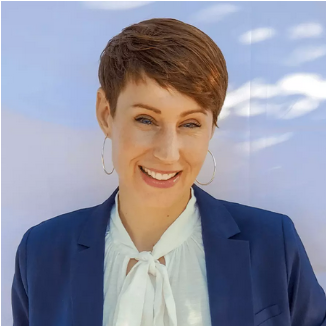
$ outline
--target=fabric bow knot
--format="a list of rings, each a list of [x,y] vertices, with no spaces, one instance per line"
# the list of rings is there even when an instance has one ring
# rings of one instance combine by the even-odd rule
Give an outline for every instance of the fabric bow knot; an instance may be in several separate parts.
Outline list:
[[[133,258],[139,261],[149,262],[149,273],[153,275],[154,276],[156,276],[156,263],[160,264],[159,260],[155,259],[151,253],[151,251],[142,251],[144,252],[140,252],[138,255],[134,255],[134,256],[130,258]]]
[[[117,306],[114,317],[114,326],[177,326],[177,320],[175,303],[170,283],[166,266],[160,263],[156,256],[147,250],[136,254],[130,254],[129,257],[138,260],[126,277],[120,294],[118,299]],[[167,322],[165,319],[167,316]]]

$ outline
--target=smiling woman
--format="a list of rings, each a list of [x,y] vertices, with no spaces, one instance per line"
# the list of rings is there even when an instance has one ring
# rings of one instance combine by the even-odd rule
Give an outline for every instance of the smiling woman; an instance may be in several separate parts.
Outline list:
[[[215,198],[194,184],[208,152],[212,155],[214,163],[213,180],[216,166],[215,158],[208,149],[227,92],[228,78],[225,60],[220,50],[210,37],[195,27],[174,19],[155,18],[129,26],[110,40],[101,55],[99,69],[100,86],[97,92],[96,105],[97,120],[105,136],[102,151],[103,171],[110,175],[115,169],[119,178],[119,186],[102,204],[66,213],[32,227],[25,233],[17,251],[12,293],[14,326],[146,326],[150,325],[189,326],[264,326],[326,326],[326,302],[325,293],[318,283],[303,245],[291,219],[286,215]],[[111,139],[113,171],[107,173],[103,156],[106,139]]]

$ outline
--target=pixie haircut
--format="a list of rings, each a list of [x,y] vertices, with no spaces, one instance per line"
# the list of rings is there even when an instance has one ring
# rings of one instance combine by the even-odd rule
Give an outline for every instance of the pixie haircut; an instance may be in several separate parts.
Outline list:
[[[205,110],[211,110],[213,117],[213,123],[218,129],[217,120],[225,100],[228,84],[228,74],[225,59],[220,49],[210,37],[194,26],[172,18],[154,18],[131,25],[125,28],[117,35],[110,39],[100,56],[100,61],[98,73],[100,84],[110,105],[111,116],[115,118],[118,96],[130,80],[135,83],[144,82],[144,74],[154,80],[165,89],[173,88],[192,99]]]

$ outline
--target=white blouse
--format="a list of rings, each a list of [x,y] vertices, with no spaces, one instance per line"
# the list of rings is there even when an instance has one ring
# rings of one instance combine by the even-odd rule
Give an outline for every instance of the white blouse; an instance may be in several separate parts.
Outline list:
[[[147,251],[139,252],[135,246],[123,225],[118,212],[118,192],[115,198],[115,203],[112,208],[105,239],[104,282],[104,297],[103,326],[211,326],[207,286],[205,258],[202,240],[201,225],[201,220],[193,188],[191,188],[191,197],[185,209],[164,233],[151,252]],[[138,260],[126,277],[126,272],[130,257]],[[158,259],[164,255],[166,265],[161,264]]]

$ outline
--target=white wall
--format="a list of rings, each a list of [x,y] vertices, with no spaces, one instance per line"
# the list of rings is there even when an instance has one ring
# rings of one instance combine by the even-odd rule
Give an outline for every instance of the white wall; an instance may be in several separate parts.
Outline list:
[[[117,173],[109,176],[102,171],[101,153],[104,137],[97,123],[95,112],[96,91],[98,87],[97,73],[99,56],[109,39],[129,24],[154,17],[172,17],[195,25],[214,39],[225,55],[230,75],[230,85],[226,101],[210,146],[217,162],[216,177],[210,185],[202,188],[217,198],[262,208],[289,215],[294,222],[306,249],[320,284],[326,289],[326,171],[326,65],[325,2],[195,2],[109,3],[94,4],[75,2],[2,2],[2,319],[3,325],[12,325],[10,293],[14,269],[14,256],[22,236],[29,227],[59,214],[102,203],[118,185]],[[213,165],[209,155],[197,179],[202,183],[210,180]]]

